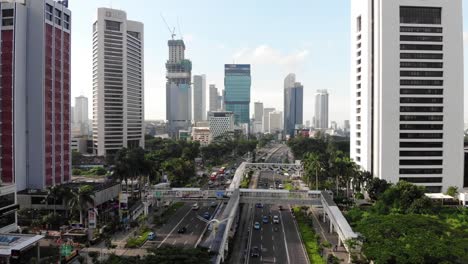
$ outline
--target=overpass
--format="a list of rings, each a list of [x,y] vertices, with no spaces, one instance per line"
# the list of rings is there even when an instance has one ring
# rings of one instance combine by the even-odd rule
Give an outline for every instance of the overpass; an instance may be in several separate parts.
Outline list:
[[[330,224],[330,232],[336,231],[338,235],[340,243],[343,242],[348,252],[359,249],[351,249],[345,241],[358,239],[358,234],[354,232],[337,206],[328,192],[322,191],[298,190],[300,191],[276,190],[248,189],[240,189],[239,186],[246,169],[260,169],[264,166],[271,166],[267,165],[253,166],[259,164],[243,162],[237,169],[231,184],[227,190],[203,190],[199,188],[175,188],[167,190],[154,190],[153,197],[162,200],[192,200],[196,201],[207,200],[228,200],[228,203],[219,220],[221,222],[211,239],[202,244],[206,247],[210,247],[210,251],[217,254],[213,258],[213,263],[223,263],[229,248],[228,244],[230,232],[233,228],[240,203],[252,204],[259,203],[267,204],[284,205],[293,204],[323,208],[323,221],[329,220]],[[301,173],[302,169],[302,164],[275,164],[274,170],[282,170],[285,168],[294,168]]]

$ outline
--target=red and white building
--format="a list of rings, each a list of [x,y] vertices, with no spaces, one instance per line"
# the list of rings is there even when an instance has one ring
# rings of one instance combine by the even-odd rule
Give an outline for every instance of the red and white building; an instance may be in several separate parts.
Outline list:
[[[64,4],[50,0],[37,0],[29,1],[21,0],[11,1],[0,0],[0,17],[1,21],[0,48],[0,175],[3,184],[16,184],[17,191],[28,189],[41,189],[68,181],[70,177],[71,166],[70,135],[70,53],[71,31],[71,12]]]

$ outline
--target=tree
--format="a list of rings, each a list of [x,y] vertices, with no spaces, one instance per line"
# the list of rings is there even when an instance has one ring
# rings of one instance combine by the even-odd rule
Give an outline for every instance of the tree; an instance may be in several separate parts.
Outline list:
[[[80,224],[83,224],[83,212],[87,211],[90,207],[90,206],[94,206],[94,191],[92,186],[88,185],[83,185],[85,186],[82,186],[77,189],[72,189],[71,192],[72,196],[68,203],[69,209],[70,207],[72,211],[77,211],[79,212]]]
[[[381,194],[382,194],[389,188],[391,184],[389,184],[386,180],[377,178],[372,178],[371,180],[367,182],[365,189],[368,193],[369,197],[373,200],[377,200]]]
[[[310,176],[312,173],[315,174],[315,180],[316,190],[320,189],[319,188],[319,184],[318,175],[324,168],[324,167],[321,161],[320,156],[318,153],[315,152],[311,153],[305,154],[304,165],[306,172],[306,177],[308,185],[310,186],[310,180],[311,182]]]
[[[54,201],[53,202],[53,210],[54,216],[56,213],[56,208],[57,200],[61,199],[63,195],[63,187],[60,185],[53,185],[55,186],[51,186],[46,189],[47,192],[46,199],[45,198],[47,205],[50,200]]]
[[[172,187],[182,187],[187,184],[189,179],[195,175],[195,165],[193,161],[189,161],[178,158],[174,158],[164,162],[162,165],[163,170],[167,173]]]
[[[446,194],[455,198],[459,197],[458,196],[458,187],[454,186],[449,186],[451,187],[448,187]]]

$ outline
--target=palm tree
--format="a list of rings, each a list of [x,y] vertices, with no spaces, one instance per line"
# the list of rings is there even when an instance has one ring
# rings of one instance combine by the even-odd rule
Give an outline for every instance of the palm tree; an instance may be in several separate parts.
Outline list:
[[[73,211],[78,211],[79,213],[80,220],[80,224],[83,224],[83,212],[89,210],[90,206],[94,206],[94,196],[93,187],[89,185],[84,185],[77,189],[74,189],[71,191],[72,195],[71,199],[68,201],[68,205],[71,209]]]
[[[308,176],[307,177],[309,181],[308,182],[309,186],[310,184],[310,172],[315,172],[315,179],[316,191],[319,188],[318,173],[324,169],[324,167],[321,161],[320,156],[318,153],[314,152],[306,154],[305,159],[305,166],[307,171]]]
[[[63,198],[63,187],[60,185],[55,185],[47,188],[47,194],[45,198],[47,205],[49,200],[53,200],[53,210],[54,216],[56,213],[56,204],[58,199]]]

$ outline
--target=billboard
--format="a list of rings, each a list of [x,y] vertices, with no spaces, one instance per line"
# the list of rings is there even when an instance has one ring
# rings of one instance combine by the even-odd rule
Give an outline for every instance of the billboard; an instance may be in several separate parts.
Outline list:
[[[97,210],[96,208],[92,208],[88,210],[88,228],[96,228],[97,226]]]

